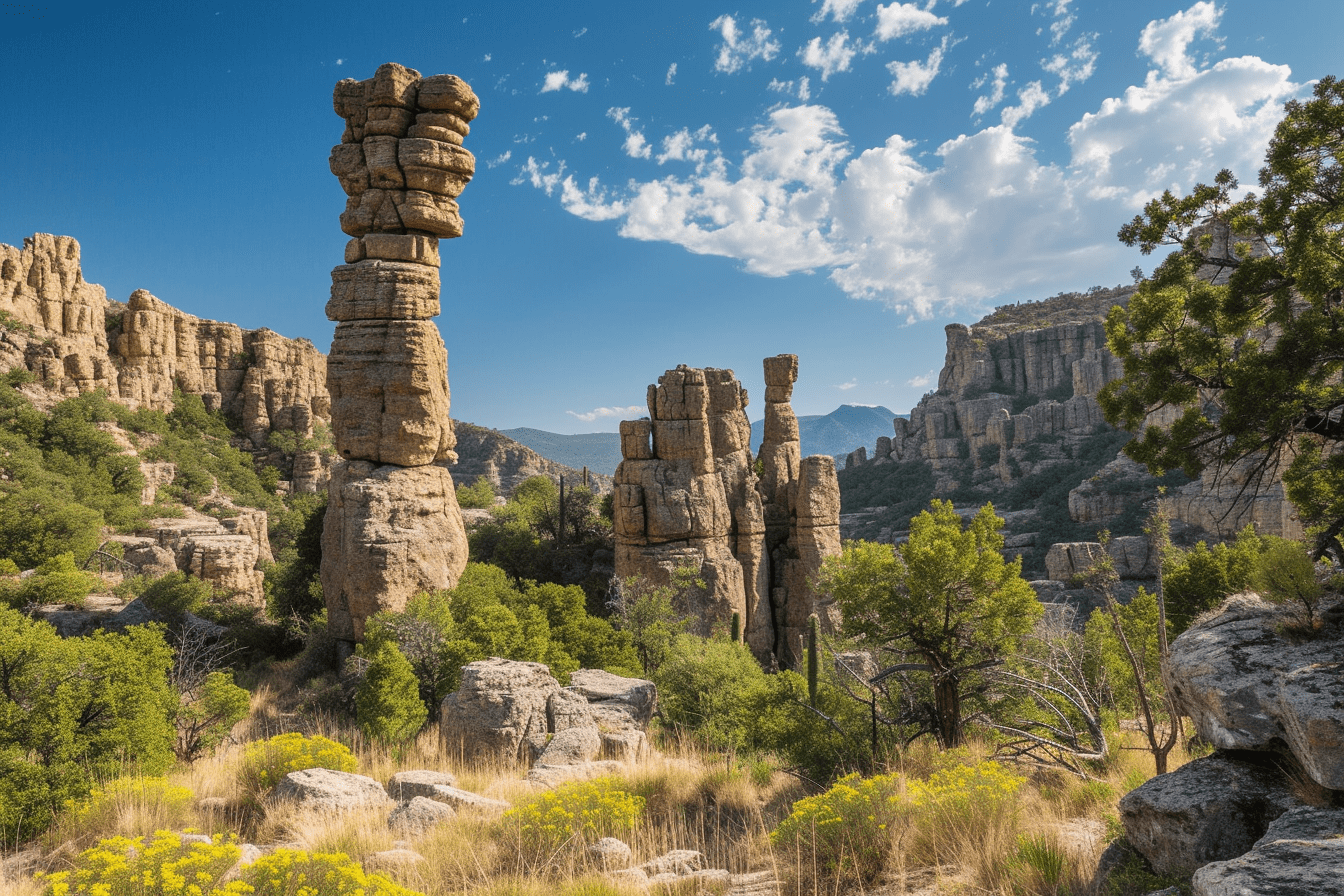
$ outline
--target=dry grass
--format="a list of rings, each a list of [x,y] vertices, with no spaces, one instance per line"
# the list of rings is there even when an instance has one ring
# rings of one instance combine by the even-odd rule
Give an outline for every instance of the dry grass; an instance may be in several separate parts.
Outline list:
[[[138,836],[162,828],[238,833],[245,842],[345,853],[360,859],[393,848],[412,848],[426,861],[390,874],[402,884],[423,893],[481,896],[626,896],[632,885],[597,876],[579,852],[568,856],[545,874],[528,874],[496,817],[468,812],[417,837],[390,832],[384,810],[338,814],[303,813],[240,793],[237,783],[243,748],[235,743],[171,774],[170,783],[191,789],[196,799],[185,806],[132,798],[80,820],[64,819],[45,840],[51,870],[69,866],[79,850],[109,835]],[[893,830],[891,858],[883,875],[867,892],[891,896],[908,893],[1052,894],[1081,891],[1106,843],[1107,822],[1120,796],[1153,774],[1153,763],[1133,731],[1115,735],[1116,750],[1106,769],[1092,782],[1053,770],[1018,770],[1029,779],[1008,812],[989,823],[950,816],[927,830]],[[636,864],[678,848],[704,852],[711,866],[737,873],[774,868],[797,895],[831,893],[825,880],[799,888],[803,875],[791,875],[789,866],[800,859],[772,849],[767,836],[809,790],[792,775],[676,743],[644,763],[628,766],[617,776],[623,789],[646,799],[644,821],[628,839]],[[537,793],[517,766],[474,767],[445,752],[434,729],[396,750],[369,743],[349,723],[324,713],[297,718],[292,693],[263,681],[254,696],[252,715],[236,731],[251,739],[294,730],[324,735],[352,747],[361,773],[384,782],[398,769],[431,769],[454,773],[462,788],[518,805]],[[937,772],[991,758],[991,745],[979,742],[949,753],[921,741],[903,752],[893,770],[907,780],[923,780]],[[36,896],[41,887],[29,879],[0,882],[0,892]],[[1178,751],[1169,758],[1172,769],[1190,758]]]

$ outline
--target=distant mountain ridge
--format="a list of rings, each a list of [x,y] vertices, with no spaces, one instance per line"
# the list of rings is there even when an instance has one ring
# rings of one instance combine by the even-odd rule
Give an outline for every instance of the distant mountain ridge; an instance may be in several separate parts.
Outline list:
[[[841,458],[857,448],[874,444],[879,436],[892,436],[894,413],[885,407],[842,405],[830,414],[801,416],[798,420],[802,455],[827,454]],[[553,462],[577,469],[588,467],[592,472],[612,476],[621,459],[619,433],[560,434],[523,427],[498,431]],[[758,452],[763,435],[763,420],[752,423],[752,450]]]
[[[841,459],[859,447],[875,444],[878,437],[893,435],[893,420],[897,415],[883,406],[843,405],[826,415],[799,416],[800,447],[802,455],[828,454]],[[752,423],[752,452],[758,452],[763,436],[763,420]]]

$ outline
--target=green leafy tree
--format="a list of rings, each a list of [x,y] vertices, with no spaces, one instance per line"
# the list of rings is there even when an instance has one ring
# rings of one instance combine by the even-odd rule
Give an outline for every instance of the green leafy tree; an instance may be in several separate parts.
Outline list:
[[[1149,253],[1161,245],[1179,245],[1138,288],[1127,308],[1116,307],[1107,318],[1108,345],[1124,365],[1124,377],[1106,386],[1098,397],[1108,422],[1142,434],[1126,447],[1126,454],[1155,471],[1180,469],[1190,476],[1237,467],[1252,488],[1290,459],[1282,474],[1287,491],[1316,539],[1316,551],[1344,556],[1344,451],[1344,241],[1344,189],[1344,83],[1327,76],[1316,83],[1312,100],[1287,102],[1258,177],[1262,192],[1236,199],[1238,184],[1229,170],[1220,171],[1212,185],[1199,184],[1187,197],[1164,193],[1119,231],[1121,241]],[[1143,426],[1148,413],[1161,408],[1179,408],[1179,416],[1169,427]]]
[[[1171,549],[1163,552],[1162,565],[1166,612],[1174,635],[1180,634],[1202,613],[1215,608],[1228,596],[1254,587],[1265,541],[1249,524],[1241,530],[1234,542],[1216,544],[1212,547],[1201,541],[1189,550]]]
[[[490,480],[483,476],[477,478],[473,484],[469,485],[462,484],[457,486],[456,492],[459,506],[465,508],[483,509],[493,507],[495,503],[495,490]]]
[[[197,687],[181,695],[181,703],[175,719],[176,735],[174,750],[179,761],[191,762],[222,743],[234,725],[246,717],[250,707],[250,695],[247,690],[235,684],[231,673],[221,670],[208,673]]]
[[[1315,564],[1302,544],[1285,539],[1270,537],[1265,539],[1261,562],[1255,573],[1254,580],[1257,589],[1267,600],[1293,605],[1299,629],[1312,632],[1317,626],[1317,609],[1325,590],[1317,578]]]
[[[102,632],[83,638],[61,638],[51,626],[0,607],[0,836],[9,844],[42,832],[65,801],[83,799],[96,779],[115,776],[129,766],[145,774],[160,774],[172,764],[173,725],[179,699],[167,681],[173,655],[157,627],[135,626],[123,634]]]
[[[355,695],[357,723],[369,738],[384,743],[398,743],[415,736],[427,719],[428,709],[419,697],[419,684],[411,664],[394,644],[385,641],[371,652],[369,667]]]
[[[35,573],[9,591],[11,604],[16,607],[49,604],[82,606],[85,598],[98,583],[97,577],[78,568],[71,553],[65,552],[52,557],[38,566]]]
[[[977,671],[998,663],[1030,629],[1042,611],[1034,592],[1020,576],[1021,561],[1006,562],[1003,557],[1002,520],[987,503],[966,528],[950,502],[936,501],[912,520],[909,540],[898,548],[883,544],[860,542],[848,544],[840,557],[826,560],[817,585],[833,597],[843,614],[845,631],[875,645],[907,651],[921,661],[893,668],[925,671],[932,679],[934,708],[933,732],[944,747],[958,747],[963,741],[962,695]]]

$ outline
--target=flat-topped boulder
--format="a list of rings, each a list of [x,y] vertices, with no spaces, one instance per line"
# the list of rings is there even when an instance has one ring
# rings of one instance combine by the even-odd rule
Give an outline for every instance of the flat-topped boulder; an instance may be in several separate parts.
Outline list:
[[[273,791],[273,800],[293,803],[303,810],[326,812],[342,812],[368,808],[390,807],[393,803],[381,784],[368,776],[321,768],[315,768],[287,773]]]

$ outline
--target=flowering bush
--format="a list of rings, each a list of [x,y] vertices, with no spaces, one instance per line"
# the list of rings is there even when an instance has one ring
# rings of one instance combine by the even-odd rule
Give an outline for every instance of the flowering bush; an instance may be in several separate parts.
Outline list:
[[[552,858],[566,850],[577,850],[603,837],[618,837],[635,829],[641,821],[645,806],[644,798],[621,790],[615,778],[599,778],[562,785],[506,812],[501,821],[503,833],[512,841],[516,838],[520,859],[526,862]]]
[[[288,733],[248,744],[245,750],[243,762],[239,772],[239,783],[247,791],[260,794],[276,786],[287,773],[314,768],[321,768],[353,773],[358,765],[353,753],[343,745],[319,735],[309,737],[296,733]]]
[[[935,772],[924,781],[914,781],[909,784],[907,794],[916,816],[916,835],[911,847],[913,854],[923,860],[938,861],[940,854],[946,859],[949,844],[973,849],[1005,831],[1011,832],[1015,825],[1016,796],[1025,779],[1012,774],[992,760]]]
[[[239,861],[241,851],[237,845],[216,836],[211,843],[183,843],[180,836],[166,831],[158,831],[147,846],[144,837],[131,838],[119,837],[107,839],[80,854],[73,870],[60,872],[47,876],[44,896],[75,896],[82,893],[91,896],[119,896],[126,893],[141,896],[202,896],[206,894],[245,894],[250,891],[228,885],[222,889],[215,886],[220,878]]]
[[[900,779],[896,774],[863,779],[856,773],[838,780],[827,792],[795,802],[792,813],[770,834],[772,844],[787,850],[796,875],[807,882],[819,879],[869,882],[876,878],[892,848],[894,828],[900,824],[908,810],[900,795]]]
[[[46,876],[45,896],[233,896],[422,896],[376,874],[369,874],[343,853],[326,854],[280,849],[241,868],[231,881],[221,883],[221,879],[239,863],[241,848],[217,835],[210,844],[198,842],[184,843],[179,835],[159,830],[146,846],[145,837],[107,839],[80,854],[73,869]]]
[[[125,821],[133,821],[140,831],[153,827],[182,828],[189,823],[194,795],[188,787],[168,783],[163,777],[126,777],[113,780],[92,790],[83,802],[67,801],[65,805],[66,812],[59,822],[62,832],[75,834],[86,832],[94,834],[83,842],[90,843],[100,835],[104,836],[119,829],[125,832]]]

